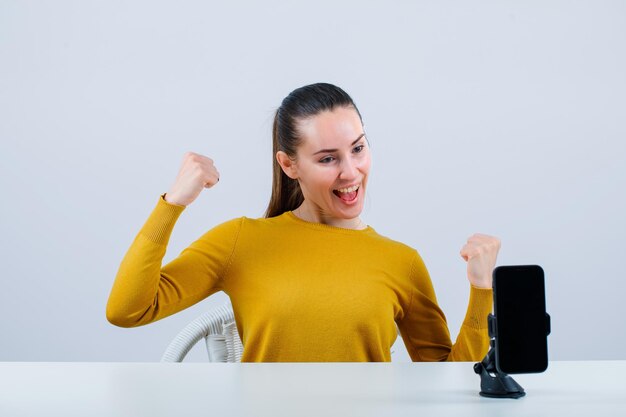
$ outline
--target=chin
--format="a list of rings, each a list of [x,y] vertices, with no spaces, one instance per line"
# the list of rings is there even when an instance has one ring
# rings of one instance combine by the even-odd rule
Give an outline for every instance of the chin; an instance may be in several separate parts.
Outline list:
[[[360,202],[355,205],[351,207],[341,207],[335,210],[337,217],[347,220],[352,219],[358,217],[361,213],[363,209],[363,204]]]

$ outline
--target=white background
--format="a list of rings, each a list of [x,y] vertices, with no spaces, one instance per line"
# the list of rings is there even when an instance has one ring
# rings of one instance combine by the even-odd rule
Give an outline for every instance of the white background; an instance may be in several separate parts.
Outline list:
[[[185,150],[211,156],[222,174],[219,186],[207,191],[183,213],[172,235],[165,263],[212,226],[237,216],[260,217],[267,206],[271,184],[271,124],[274,111],[290,90],[319,81],[335,83],[351,94],[361,111],[372,148],[373,164],[364,219],[380,233],[411,245],[423,255],[454,338],[466,311],[469,286],[459,249],[474,231],[496,235],[503,241],[498,264],[540,264],[546,272],[547,300],[553,331],[549,338],[551,359],[625,359],[623,252],[626,172],[626,1],[319,1],[315,2],[13,1],[0,2],[0,338],[0,361],[157,361],[173,336],[188,322],[225,299],[221,293],[161,322],[134,329],[117,329],[105,320],[105,306],[120,260],[160,196],[173,183]],[[203,350],[195,348],[189,359],[205,360]],[[396,344],[396,360],[406,360],[406,353]]]

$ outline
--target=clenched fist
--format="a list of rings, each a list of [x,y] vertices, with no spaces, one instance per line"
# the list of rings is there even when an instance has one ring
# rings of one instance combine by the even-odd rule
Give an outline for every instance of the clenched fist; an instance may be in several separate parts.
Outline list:
[[[168,203],[186,206],[192,203],[198,196],[204,188],[210,188],[216,184],[219,180],[219,173],[215,167],[212,160],[205,156],[191,152],[187,152],[184,156],[182,164],[175,181],[173,185],[164,197]]]
[[[492,274],[495,267],[498,252],[501,246],[501,242],[498,238],[482,234],[475,234],[468,238],[467,242],[460,251],[460,254],[467,263],[467,272],[470,283],[474,286],[480,288],[492,288]]]

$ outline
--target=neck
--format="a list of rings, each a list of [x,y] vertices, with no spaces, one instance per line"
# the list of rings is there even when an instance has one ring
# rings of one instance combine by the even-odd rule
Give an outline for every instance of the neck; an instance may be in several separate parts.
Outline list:
[[[307,206],[306,199],[297,209],[293,210],[294,215],[303,220],[308,222],[325,224],[328,225],[348,229],[359,230],[366,229],[367,225],[358,217],[347,219],[336,218],[325,214],[321,210],[312,208],[308,204]]]

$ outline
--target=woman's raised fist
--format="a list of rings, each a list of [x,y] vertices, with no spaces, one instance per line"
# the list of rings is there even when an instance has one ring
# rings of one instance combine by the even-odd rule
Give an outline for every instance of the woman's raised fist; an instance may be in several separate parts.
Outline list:
[[[187,152],[184,156],[179,172],[173,185],[164,197],[167,202],[178,205],[187,206],[195,200],[204,188],[210,188],[216,184],[219,180],[219,173],[214,165],[213,160],[205,156],[191,152]]]

